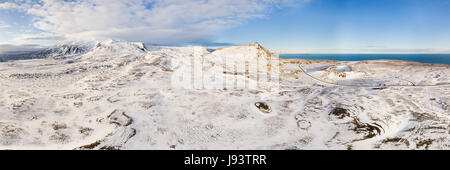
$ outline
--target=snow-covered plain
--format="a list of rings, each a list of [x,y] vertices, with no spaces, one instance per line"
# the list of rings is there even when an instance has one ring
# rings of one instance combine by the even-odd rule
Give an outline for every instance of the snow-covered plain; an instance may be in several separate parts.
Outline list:
[[[66,45],[60,45],[40,53],[33,59],[0,62],[0,149],[446,149],[450,149],[450,85],[450,65],[425,64],[397,61],[373,61],[343,62],[320,60],[280,59],[258,44],[254,44],[211,50],[201,47],[146,47],[141,43],[114,41]],[[311,75],[325,81],[346,85],[375,86],[371,87],[353,87],[328,84],[313,79],[299,70],[299,65]],[[252,72],[257,64],[270,67]],[[201,69],[192,69],[196,63],[202,63]],[[228,63],[245,63],[241,67]],[[388,85],[406,85],[392,87]],[[424,86],[420,85],[442,85],[438,86]]]

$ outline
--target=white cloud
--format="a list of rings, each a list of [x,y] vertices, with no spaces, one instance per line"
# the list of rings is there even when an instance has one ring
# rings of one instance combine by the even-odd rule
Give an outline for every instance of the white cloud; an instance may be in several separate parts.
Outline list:
[[[0,3],[0,9],[20,9],[24,10],[31,7],[32,4],[36,3],[36,0],[4,0],[7,2]]]
[[[0,29],[6,28],[10,28],[12,26],[10,25],[0,23]]]
[[[49,46],[44,45],[32,44],[23,44],[19,45],[15,44],[0,44],[0,54],[11,54],[23,52],[34,51],[48,47]]]
[[[174,44],[198,42],[210,42],[214,41],[213,31],[226,29],[237,25],[253,18],[262,17],[272,9],[286,4],[291,5],[305,0],[81,0],[73,1],[51,0],[18,0],[9,2],[0,3],[0,8],[8,8],[23,9],[29,14],[35,16],[33,26],[39,29],[52,34],[50,38],[61,37],[68,39],[100,39],[109,38],[167,44]]]
[[[0,9],[15,9],[20,8],[19,5],[18,5],[14,3],[9,2],[5,2],[0,4]]]
[[[5,24],[4,22],[0,21],[0,29],[8,28],[13,27],[9,24]]]
[[[48,33],[40,33],[38,34],[22,34],[13,39],[14,42],[19,42],[34,41],[51,40],[63,40],[66,38],[63,36],[59,36],[54,34]]]

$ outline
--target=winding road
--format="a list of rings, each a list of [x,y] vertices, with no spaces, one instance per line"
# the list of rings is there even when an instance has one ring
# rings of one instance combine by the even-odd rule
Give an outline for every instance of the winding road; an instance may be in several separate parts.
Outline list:
[[[377,86],[371,85],[357,85],[345,84],[341,84],[333,82],[329,82],[315,77],[310,74],[299,64],[298,66],[303,73],[315,80],[323,83],[328,84],[339,86],[352,87],[358,87],[371,88],[375,88],[394,87],[433,87],[446,86],[450,86],[450,83],[445,83],[430,85],[416,85],[412,83],[414,85],[381,85]]]

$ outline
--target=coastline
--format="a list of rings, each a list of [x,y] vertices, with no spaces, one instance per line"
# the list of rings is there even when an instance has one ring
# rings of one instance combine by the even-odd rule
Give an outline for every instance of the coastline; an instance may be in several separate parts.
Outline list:
[[[311,59],[291,58],[281,58],[279,57],[280,60],[291,61],[297,61],[295,60],[302,61],[306,61],[309,63],[331,62],[340,63],[356,62],[367,63],[378,63],[383,62],[383,64],[387,64],[385,62],[389,62],[391,63],[387,63],[391,65],[394,64],[408,64],[418,66],[435,66],[446,67],[450,67],[450,64],[430,63],[426,63],[414,61],[396,60],[386,59],[366,60],[345,61],[340,60],[336,60],[318,59]]]

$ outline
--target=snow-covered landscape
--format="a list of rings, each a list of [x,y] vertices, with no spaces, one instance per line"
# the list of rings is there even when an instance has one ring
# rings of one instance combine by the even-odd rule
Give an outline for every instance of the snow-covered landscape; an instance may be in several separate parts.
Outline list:
[[[2,57],[0,64],[0,149],[161,149],[166,150],[205,149],[275,149],[279,150],[306,149],[450,149],[450,65],[444,65],[385,60],[361,61],[344,61],[281,59],[257,43],[223,48],[146,46],[142,43],[111,40],[85,43],[60,44],[45,50],[13,58]]]

